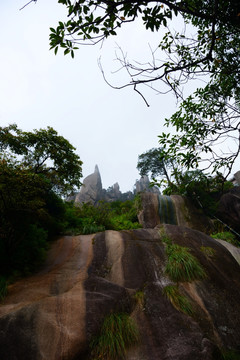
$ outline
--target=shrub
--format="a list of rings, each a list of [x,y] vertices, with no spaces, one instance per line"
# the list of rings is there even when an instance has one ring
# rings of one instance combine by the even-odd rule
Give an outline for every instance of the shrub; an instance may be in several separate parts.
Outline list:
[[[164,287],[163,292],[164,295],[169,299],[172,304],[177,310],[189,315],[192,315],[193,311],[192,312],[192,307],[190,303],[186,297],[180,294],[180,292],[177,286],[173,285],[169,285],[169,286]]]
[[[91,353],[91,359],[102,359],[107,360],[120,359],[124,359],[127,348],[136,343],[137,343],[139,337],[137,328],[133,321],[128,314],[121,313],[119,314],[111,314],[106,317],[101,328],[99,335],[94,338],[90,343]]]
[[[126,200],[128,201],[116,201],[109,203],[100,200],[96,206],[90,203],[85,203],[78,207],[70,203],[66,203],[66,210],[64,228],[65,226],[65,233],[76,233],[87,234],[107,230],[124,230],[133,229],[141,227],[137,218],[137,210],[134,201]]]

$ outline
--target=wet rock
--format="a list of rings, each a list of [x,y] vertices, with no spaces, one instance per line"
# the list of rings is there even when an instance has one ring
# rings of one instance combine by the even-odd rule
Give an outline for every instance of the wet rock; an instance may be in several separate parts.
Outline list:
[[[201,210],[196,208],[189,199],[179,195],[174,195],[168,196],[155,194],[147,192],[141,194],[141,210],[139,214],[139,221],[141,225],[145,228],[153,228],[161,224],[168,224],[184,226],[201,231],[205,233],[210,233],[213,228],[211,220],[206,216],[205,216]]]
[[[94,235],[61,238],[53,244],[48,260],[39,273],[9,286],[9,294],[0,306],[0,358],[10,360],[60,360],[87,359],[89,341],[98,331],[105,316],[111,312],[127,312],[135,320],[140,332],[140,343],[127,351],[126,360],[187,360],[191,359],[198,360],[214,359],[219,348],[231,348],[236,349],[239,344],[240,322],[239,315],[240,277],[239,266],[229,251],[219,242],[200,232],[186,227],[174,225],[165,225],[160,229],[141,229],[117,232],[108,231]],[[166,245],[162,240],[163,232],[172,242],[188,248],[192,255],[196,257],[208,276],[203,280],[175,284],[192,305],[193,311],[191,316],[177,310],[163,293],[163,287],[174,283],[164,274],[167,258],[165,249]],[[137,302],[135,295],[136,291],[142,293],[142,303]],[[210,257],[202,248],[211,248],[213,253]]]

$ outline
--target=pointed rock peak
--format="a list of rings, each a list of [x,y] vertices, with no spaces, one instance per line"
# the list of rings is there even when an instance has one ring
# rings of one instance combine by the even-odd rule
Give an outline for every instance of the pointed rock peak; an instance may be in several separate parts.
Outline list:
[[[95,165],[95,168],[94,173],[99,173],[100,174],[99,170],[98,165]]]

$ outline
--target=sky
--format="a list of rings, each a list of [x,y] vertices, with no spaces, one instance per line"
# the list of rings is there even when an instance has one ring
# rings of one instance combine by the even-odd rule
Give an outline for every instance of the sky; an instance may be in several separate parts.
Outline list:
[[[83,163],[83,178],[93,172],[97,163],[101,174],[103,187],[107,188],[118,182],[122,192],[132,190],[136,180],[140,177],[136,168],[138,155],[158,145],[158,137],[164,130],[163,123],[176,109],[176,100],[172,94],[160,95],[149,89],[144,93],[150,105],[148,108],[141,97],[131,88],[120,90],[113,90],[104,80],[97,61],[101,57],[102,66],[110,82],[115,85],[123,84],[126,79],[124,72],[113,73],[119,68],[115,53],[119,45],[130,58],[145,61],[151,56],[149,43],[153,49],[159,44],[159,35],[146,30],[137,22],[122,28],[117,37],[108,40],[101,45],[83,46],[75,53],[75,58],[65,57],[61,51],[55,56],[53,51],[49,49],[49,28],[57,26],[58,21],[66,19],[66,8],[55,0],[39,0],[20,11],[27,1],[23,0],[7,0],[0,3],[0,24],[1,29],[0,44],[0,126],[16,123],[21,130],[28,131],[51,126],[74,146]]]

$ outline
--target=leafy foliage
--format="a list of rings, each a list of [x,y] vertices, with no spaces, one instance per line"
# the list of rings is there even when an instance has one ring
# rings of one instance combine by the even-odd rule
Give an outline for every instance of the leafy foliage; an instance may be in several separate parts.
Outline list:
[[[67,232],[84,234],[93,233],[110,229],[115,230],[123,230],[138,228],[141,226],[138,222],[137,215],[136,201],[127,200],[126,202],[116,201],[110,203],[102,201],[99,201],[97,207],[89,203],[85,203],[80,206],[74,206],[73,204],[69,203],[66,204],[67,209],[65,219],[65,229],[67,229]]]
[[[21,130],[14,124],[7,127],[0,127],[0,153],[3,161],[7,154],[17,156],[18,162],[24,169],[32,174],[40,175],[49,182],[52,189],[60,194],[74,190],[75,187],[79,188],[81,184],[80,179],[82,175],[82,162],[79,157],[79,156],[74,153],[75,148],[63,137],[58,135],[56,131],[50,127],[46,129],[35,130],[32,132],[24,132]],[[6,155],[2,155],[4,151]],[[7,161],[9,162],[9,157]]]
[[[231,182],[225,181],[224,177],[219,173],[214,177],[206,174],[200,170],[196,170],[192,171],[187,171],[183,173],[175,173],[175,177],[177,178],[177,183],[173,183],[162,192],[167,195],[173,194],[177,194],[185,196],[191,199],[197,208],[198,207],[203,208],[206,213],[210,216],[214,215],[217,209],[217,205],[219,200],[223,193],[227,192],[233,186]]]
[[[79,183],[77,176],[81,174],[81,162],[78,156],[74,154],[72,146],[63,138],[57,135],[56,131],[51,128],[44,130],[36,130],[32,133],[19,130],[15,124],[4,128],[0,127],[0,248],[0,273],[8,277],[14,274],[27,275],[35,270],[45,258],[48,247],[48,240],[62,231],[65,212],[65,206],[58,194],[66,191]],[[73,169],[68,171],[71,165],[72,160]]]
[[[143,85],[147,85],[155,91],[162,93],[173,91],[177,98],[182,100],[178,110],[173,116],[166,120],[165,126],[173,126],[177,132],[171,136],[166,133],[161,134],[159,138],[160,145],[168,156],[178,161],[181,166],[190,169],[198,167],[200,162],[207,168],[214,172],[222,169],[226,170],[225,178],[231,172],[232,166],[240,153],[239,120],[240,82],[240,9],[238,0],[227,1],[223,0],[184,0],[178,3],[174,0],[150,1],[108,1],[94,0],[90,1],[78,0],[58,0],[68,9],[68,18],[66,22],[59,22],[58,27],[50,29],[50,45],[56,54],[59,48],[64,48],[64,55],[69,54],[74,58],[74,51],[83,43],[95,44],[109,37],[117,34],[117,30],[126,24],[141,18],[144,29],[163,34],[158,47],[151,55],[152,59],[143,63],[139,61],[130,62],[122,51],[118,57],[121,69],[125,69],[129,79],[128,83],[116,88],[131,86],[141,95],[148,104],[142,92]],[[186,84],[198,78],[203,79],[206,85],[198,89],[185,99],[183,89]],[[183,31],[175,31],[173,19],[177,16],[184,22]]]
[[[138,342],[139,337],[137,328],[133,321],[128,314],[121,313],[119,314],[112,313],[105,318],[102,326],[99,335],[94,338],[90,344],[90,348],[92,349],[91,358],[96,360],[97,359],[107,359],[105,360],[125,359],[126,349]]]
[[[138,156],[138,159],[137,168],[139,171],[141,176],[146,175],[150,173],[153,180],[158,176],[163,176],[167,179],[165,180],[168,186],[171,186],[171,181],[170,176],[168,173],[168,169],[171,169],[173,173],[174,171],[175,173],[175,163],[173,159],[168,156],[166,157],[165,153],[162,148],[153,148]]]

